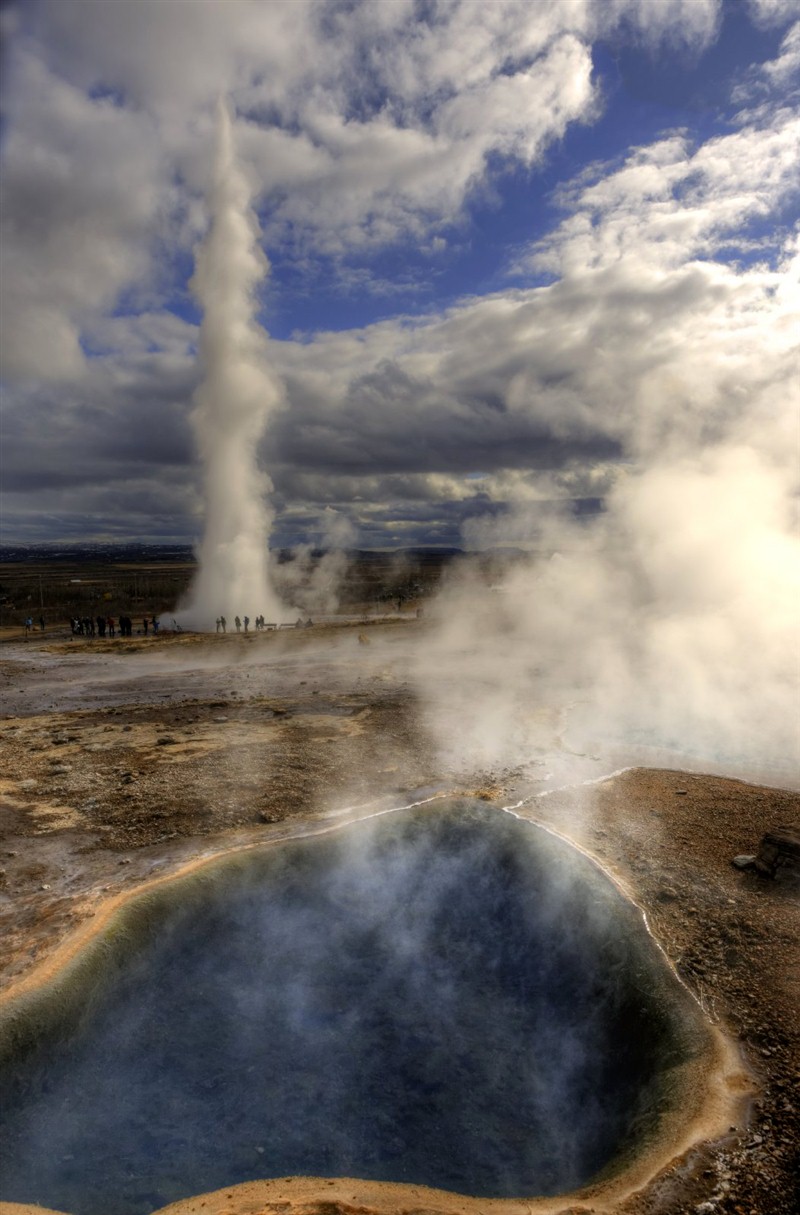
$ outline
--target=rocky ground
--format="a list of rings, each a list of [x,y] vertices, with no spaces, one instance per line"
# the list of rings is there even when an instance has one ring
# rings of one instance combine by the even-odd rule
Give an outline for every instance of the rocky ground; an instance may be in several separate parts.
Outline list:
[[[588,789],[555,794],[537,801],[536,816],[582,842],[626,883],[646,912],[652,932],[711,1019],[733,1033],[755,1078],[756,1092],[749,1119],[738,1124],[726,1142],[702,1145],[623,1209],[633,1212],[696,1212],[700,1215],[786,1215],[798,1209],[800,1164],[800,885],[797,874],[785,868],[774,882],[737,869],[730,862],[735,855],[754,852],[764,831],[799,820],[800,800],[797,794],[726,779],[678,772],[634,770]]]
[[[199,640],[185,635],[91,642],[51,636],[0,647],[3,716],[0,720],[0,934],[3,940],[0,998],[41,973],[66,937],[89,922],[108,900],[203,855],[285,835],[336,819],[347,807],[385,797],[390,804],[458,787],[504,804],[525,796],[524,813],[574,838],[615,875],[645,909],[652,932],[711,1019],[732,1033],[754,1077],[753,1107],[722,1140],[697,1146],[666,1169],[643,1191],[612,1208],[630,1215],[695,1212],[699,1215],[788,1215],[798,1209],[800,1126],[800,890],[797,873],[786,867],[773,882],[733,868],[733,855],[754,852],[764,831],[800,821],[800,797],[792,792],[679,771],[630,770],[603,781],[545,794],[526,786],[520,774],[473,773],[466,784],[440,769],[408,677],[408,654],[420,622],[399,622]],[[209,1199],[206,1211],[322,1210],[319,1202],[259,1194],[239,1207]],[[347,1210],[338,1188],[325,1209]]]

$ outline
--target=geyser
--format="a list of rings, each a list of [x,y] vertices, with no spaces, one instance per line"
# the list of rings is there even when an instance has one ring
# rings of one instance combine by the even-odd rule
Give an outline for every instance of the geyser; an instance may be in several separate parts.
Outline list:
[[[226,858],[130,901],[56,985],[6,1016],[0,1027],[5,1114],[0,1135],[0,1198],[55,1206],[82,1215],[141,1215],[180,1197],[251,1179],[299,1174],[413,1182],[486,1197],[558,1194],[620,1167],[652,1135],[681,1088],[682,1066],[697,1044],[697,1023],[682,1004],[683,992],[651,943],[636,910],[588,860],[545,832],[481,804],[459,803],[445,808],[397,812],[327,835]]]
[[[266,336],[255,317],[255,293],[269,266],[257,240],[258,224],[251,207],[248,183],[235,159],[230,116],[224,101],[219,101],[217,144],[209,202],[211,219],[208,233],[197,253],[192,287],[203,310],[199,347],[202,380],[194,396],[193,423],[204,474],[205,530],[198,554],[198,573],[178,618],[195,627],[211,630],[217,617],[224,614],[231,623],[236,616],[280,618],[281,604],[269,581],[268,546],[271,518],[265,498],[272,484],[257,464],[257,446],[269,417],[282,403],[282,388],[268,364]]]

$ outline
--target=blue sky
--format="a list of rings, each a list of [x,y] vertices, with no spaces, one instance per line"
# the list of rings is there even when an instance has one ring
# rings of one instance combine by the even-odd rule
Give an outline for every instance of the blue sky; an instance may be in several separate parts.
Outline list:
[[[498,157],[493,167],[491,195],[480,189],[467,199],[458,225],[447,230],[448,248],[434,256],[405,241],[371,256],[353,259],[353,265],[369,270],[392,289],[385,294],[354,288],[337,273],[336,265],[323,265],[312,285],[299,273],[290,248],[271,251],[272,275],[263,316],[273,336],[288,339],[296,332],[350,328],[401,313],[416,314],[450,305],[464,295],[490,293],[513,282],[529,285],[538,281],[535,276],[512,274],[515,250],[542,236],[559,220],[559,209],[553,195],[560,183],[578,175],[589,162],[616,162],[632,146],[656,139],[665,129],[684,128],[698,141],[729,130],[732,113],[731,87],[745,79],[752,64],[776,58],[786,29],[780,25],[755,26],[744,3],[731,3],[720,8],[718,35],[706,45],[693,51],[683,46],[641,47],[619,35],[612,41],[595,43],[592,54],[594,79],[604,101],[596,122],[571,125],[536,165],[526,166],[512,159]]]
[[[330,541],[371,546],[540,544],[554,517],[589,514],[665,458],[699,461],[739,448],[752,453],[796,502],[796,380],[800,6],[796,0],[568,0],[528,3],[207,0],[36,0],[1,8],[5,42],[2,229],[3,543],[90,539],[195,540],[203,529],[204,496],[192,422],[201,306],[189,288],[196,250],[206,231],[217,97],[229,98],[236,149],[271,270],[258,292],[258,316],[270,335],[266,358],[283,394],[258,443],[258,462],[271,483],[272,545]]]

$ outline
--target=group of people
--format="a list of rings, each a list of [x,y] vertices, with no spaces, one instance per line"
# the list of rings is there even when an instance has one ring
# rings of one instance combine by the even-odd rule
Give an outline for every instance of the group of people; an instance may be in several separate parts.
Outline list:
[[[255,618],[254,627],[255,631],[274,630],[279,627],[277,623],[265,621],[265,617],[261,615]],[[246,615],[242,618],[237,615],[234,619],[234,624],[237,634],[243,631],[248,634],[250,626],[250,618]],[[227,633],[227,619],[223,614],[216,618],[216,633]],[[281,625],[280,628],[291,627],[311,627],[313,622],[309,619],[305,621],[298,619],[293,626]]]
[[[254,627],[256,631],[262,631],[266,629],[274,629],[278,626],[273,622],[267,623],[264,616],[260,615],[254,620]],[[234,619],[234,624],[237,632],[242,632],[242,627],[245,633],[249,632],[250,618],[245,615],[242,619],[237,615]],[[225,616],[221,615],[216,620],[216,632],[227,633],[227,620]]]
[[[120,616],[117,622],[111,615],[105,616],[99,614],[95,617],[70,618],[71,634],[83,636],[115,637],[117,635],[127,637],[133,637],[133,620],[128,616]],[[141,631],[144,635],[148,634],[151,627],[154,634],[158,634],[159,624],[158,616],[153,618],[143,617]]]

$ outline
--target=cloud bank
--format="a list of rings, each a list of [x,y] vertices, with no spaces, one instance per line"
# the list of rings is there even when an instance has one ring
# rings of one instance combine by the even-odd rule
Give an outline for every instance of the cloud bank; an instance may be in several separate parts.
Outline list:
[[[548,198],[532,186],[568,133],[598,127],[613,101],[608,77],[597,70],[602,47],[687,61],[713,46],[728,10],[717,3],[524,5],[515,3],[365,4],[98,4],[84,0],[6,7],[6,50],[2,288],[6,537],[14,540],[105,536],[189,539],[200,534],[203,502],[187,415],[198,383],[198,318],[188,287],[193,251],[204,232],[215,97],[227,91],[235,113],[235,135],[275,269],[264,320],[281,289],[312,302],[317,282],[386,299],[398,286],[397,265],[427,259],[435,279],[447,258],[472,246],[474,207],[499,206],[513,173],[530,173],[530,237],[508,248],[491,288],[356,327],[335,328],[335,305],[307,331],[269,344],[269,360],[286,385],[287,407],[261,445],[259,461],[274,483],[278,544],[311,540],[327,508],[347,518],[361,544],[460,543],[500,514],[519,522],[519,504],[593,509],[631,465],[668,445],[678,459],[695,444],[754,443],[764,458],[787,461],[793,440],[793,376],[797,311],[797,96],[789,84],[798,42],[790,6],[756,2],[748,8],[756,28],[775,30],[775,54],[732,83],[730,105],[711,133],[667,129],[556,183]]]

